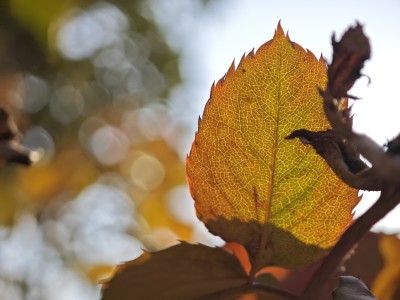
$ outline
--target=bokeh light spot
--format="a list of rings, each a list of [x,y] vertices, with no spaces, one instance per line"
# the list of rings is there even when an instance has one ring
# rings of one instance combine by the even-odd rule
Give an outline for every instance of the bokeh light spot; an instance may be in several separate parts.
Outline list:
[[[119,162],[125,157],[128,152],[129,148],[129,141],[125,134],[122,131],[115,127],[110,125],[104,125],[96,130],[93,134],[90,139],[90,148],[91,152],[95,157],[101,164],[109,166],[114,165]]]
[[[149,155],[145,153],[139,153],[136,158],[132,163],[130,173],[132,182],[136,185],[146,190],[152,190],[160,186],[164,180],[165,174],[165,169],[163,165],[156,157]]]
[[[97,51],[102,48],[113,43],[117,38],[119,34],[127,30],[129,22],[125,15],[115,6],[105,2],[97,4],[85,11],[78,13],[63,25],[59,29],[57,37],[57,46],[61,54],[66,58],[72,60],[82,60],[90,57]]]
[[[14,97],[13,102],[17,107],[23,110],[28,113],[35,113],[41,110],[47,104],[49,97],[50,91],[49,86],[47,82],[41,78],[30,74],[24,74],[21,89],[15,92],[12,96]]]
[[[57,90],[53,96],[50,102],[50,109],[51,113],[55,119],[61,123],[66,124],[70,123],[77,119],[84,111],[84,100],[80,92],[72,86],[66,85]]]
[[[37,153],[38,157],[35,163],[40,165],[49,162],[53,157],[55,153],[55,143],[53,138],[47,130],[42,127],[38,126],[33,126],[27,130],[24,134],[22,142],[23,145],[28,148],[35,151],[34,153]]]

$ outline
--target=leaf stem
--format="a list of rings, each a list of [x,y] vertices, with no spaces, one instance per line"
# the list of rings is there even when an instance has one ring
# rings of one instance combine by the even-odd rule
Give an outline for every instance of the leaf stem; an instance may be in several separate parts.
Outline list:
[[[267,240],[268,234],[266,226],[264,226],[262,235],[261,236],[258,243],[257,248],[257,252],[254,259],[251,263],[251,267],[247,282],[248,285],[252,285],[255,279],[257,273],[260,269],[260,262],[262,258],[263,250],[266,248],[267,244]],[[254,187],[253,191],[255,203],[259,203],[259,199],[256,187]],[[266,210],[269,211],[270,207]]]

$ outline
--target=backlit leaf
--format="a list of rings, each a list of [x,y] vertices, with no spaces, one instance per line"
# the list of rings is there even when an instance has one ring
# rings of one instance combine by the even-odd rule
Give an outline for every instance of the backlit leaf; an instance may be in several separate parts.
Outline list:
[[[266,43],[254,54],[253,52],[242,58],[236,70],[233,63],[225,76],[213,86],[190,153],[187,159],[187,176],[198,216],[212,232],[229,242],[237,242],[244,245],[257,269],[266,266],[301,267],[314,261],[324,255],[329,248],[333,246],[352,219],[352,210],[359,200],[357,191],[348,187],[338,179],[323,160],[309,147],[303,147],[299,141],[284,140],[292,131],[301,128],[315,131],[326,130],[329,126],[322,109],[322,101],[316,88],[326,86],[326,65],[322,58],[317,60],[314,55],[289,39],[279,24],[273,39]]]
[[[155,253],[145,253],[139,258],[120,267],[120,269],[110,282],[106,283],[103,292],[103,300],[123,300],[140,299],[157,300],[198,299],[212,293],[228,288],[243,285],[246,281],[246,276],[245,272],[237,259],[222,248],[212,248],[202,245],[195,245],[183,243]]]

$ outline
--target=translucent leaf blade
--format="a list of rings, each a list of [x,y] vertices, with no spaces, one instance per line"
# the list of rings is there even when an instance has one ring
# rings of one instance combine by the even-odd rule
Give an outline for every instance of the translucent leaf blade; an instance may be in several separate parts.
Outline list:
[[[251,53],[242,59],[236,69],[233,64],[227,73],[212,89],[190,153],[187,159],[187,177],[198,215],[211,231],[226,240],[241,243],[246,247],[253,261],[257,260],[262,266],[273,265],[288,267],[301,267],[321,257],[336,241],[351,221],[353,208],[358,202],[357,191],[344,185],[310,147],[303,147],[301,143],[283,140],[295,129],[304,128],[314,131],[324,130],[329,127],[323,112],[321,100],[317,89],[326,84],[326,65],[322,59],[317,60],[314,55],[289,39],[279,24],[273,39],[263,45],[255,54]]]

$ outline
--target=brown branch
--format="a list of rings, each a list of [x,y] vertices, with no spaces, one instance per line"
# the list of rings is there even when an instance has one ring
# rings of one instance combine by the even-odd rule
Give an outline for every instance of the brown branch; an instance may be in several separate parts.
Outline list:
[[[313,275],[310,281],[307,285],[302,296],[300,298],[301,300],[320,299],[320,296],[326,294],[326,285],[340,265],[344,257],[363,236],[369,231],[372,226],[400,203],[400,188],[392,186],[386,190],[384,189],[380,197],[377,201],[368,211],[355,221],[343,235],[339,241],[328,255],[324,259],[321,265]]]
[[[351,126],[349,126],[347,118],[343,116],[343,112],[338,109],[338,102],[329,91],[321,92],[323,97],[324,109],[326,115],[335,133],[355,146],[361,155],[365,157],[372,165],[377,177],[383,181],[392,182],[400,182],[400,156],[387,155],[383,148],[366,135],[356,133],[352,131]]]
[[[365,135],[355,133],[352,129],[352,120],[348,109],[340,109],[341,99],[348,96],[347,92],[361,75],[361,70],[365,61],[370,57],[370,48],[368,38],[364,35],[361,24],[347,30],[340,42],[336,42],[333,37],[332,43],[334,51],[332,63],[328,66],[328,81],[325,91],[320,91],[323,98],[323,108],[327,118],[331,125],[336,142],[332,139],[328,142],[315,141],[313,147],[327,153],[331,160],[324,158],[339,177],[347,183],[354,186],[355,180],[365,179],[382,190],[380,197],[372,207],[346,230],[339,241],[324,259],[321,265],[314,274],[304,291],[301,300],[318,299],[328,293],[327,284],[342,263],[345,256],[354,246],[369,230],[377,222],[400,203],[400,155],[393,155],[393,153],[386,153],[382,147],[375,143],[372,139]],[[348,166],[343,159],[338,158],[339,151],[338,146],[341,140],[345,141],[354,147],[356,151],[365,157],[373,166],[369,169],[363,170],[353,176],[346,167]],[[394,141],[392,146],[394,152],[398,141]],[[335,165],[336,161],[332,157],[339,161],[339,165]],[[362,182],[361,186],[367,182]]]
[[[19,133],[16,124],[11,116],[5,108],[0,107],[0,166],[11,163],[16,163],[28,166],[34,161],[32,161],[34,153],[20,144],[18,137]]]
[[[357,23],[355,27],[350,27],[345,33],[339,42],[332,38],[333,54],[333,58],[331,63],[328,67],[328,80],[325,91],[319,91],[323,97],[323,108],[326,116],[331,125],[336,136],[347,141],[351,144],[355,146],[357,151],[367,159],[372,165],[376,173],[380,180],[390,182],[400,182],[400,156],[387,155],[381,146],[377,144],[368,136],[355,133],[352,129],[352,120],[348,109],[339,109],[341,103],[341,99],[348,96],[348,92],[358,78],[360,78],[362,69],[365,61],[370,58],[371,51],[369,41],[363,32],[362,26]]]

